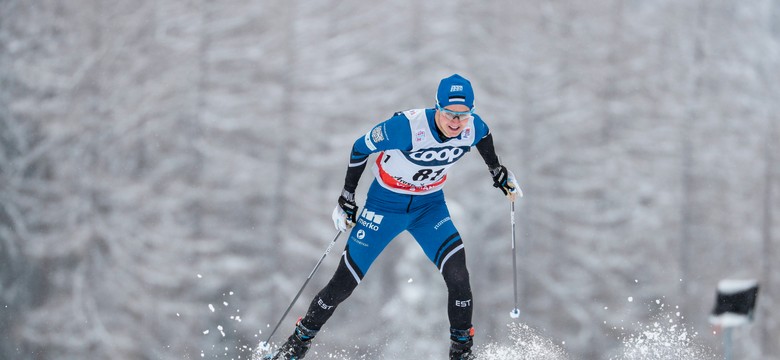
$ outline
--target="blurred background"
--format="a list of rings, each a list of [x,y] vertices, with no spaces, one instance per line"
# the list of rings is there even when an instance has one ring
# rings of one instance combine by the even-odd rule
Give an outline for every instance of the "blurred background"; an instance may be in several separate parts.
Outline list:
[[[491,127],[501,159],[518,177],[526,195],[517,205],[521,320],[560,346],[574,359],[606,359],[620,354],[623,338],[671,310],[688,329],[693,341],[720,353],[722,337],[707,322],[720,278],[757,279],[761,286],[754,324],[734,331],[734,352],[740,359],[780,359],[780,264],[780,0],[686,0],[496,1],[171,0],[0,0],[0,359],[247,359],[250,349],[267,336],[335,233],[329,216],[340,193],[352,142],[395,111],[432,106],[439,79],[458,72],[474,83],[478,112]],[[366,358],[443,358],[447,347],[446,290],[438,272],[407,233],[390,244],[350,299],[342,305],[317,339],[319,354],[341,349]],[[503,338],[513,304],[509,209],[475,150],[454,168],[445,190],[454,221],[465,241],[474,294],[477,345]],[[282,340],[336,267],[343,239],[316,274],[273,340]],[[372,175],[366,170],[356,196],[361,207]]]

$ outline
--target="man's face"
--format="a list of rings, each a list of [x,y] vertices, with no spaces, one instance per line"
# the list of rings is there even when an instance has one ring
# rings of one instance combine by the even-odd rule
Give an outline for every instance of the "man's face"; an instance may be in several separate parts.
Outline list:
[[[453,104],[436,110],[435,122],[440,131],[446,136],[451,138],[456,137],[463,131],[471,118],[470,109],[468,106],[460,104]]]

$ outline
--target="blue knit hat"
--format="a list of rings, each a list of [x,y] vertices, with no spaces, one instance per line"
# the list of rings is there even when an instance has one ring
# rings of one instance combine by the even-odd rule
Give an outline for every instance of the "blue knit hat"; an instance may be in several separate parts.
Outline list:
[[[474,93],[470,81],[463,77],[457,74],[453,74],[452,76],[442,79],[438,87],[437,94],[437,101],[439,106],[444,107],[451,105],[458,104],[465,105],[471,109],[474,105]]]

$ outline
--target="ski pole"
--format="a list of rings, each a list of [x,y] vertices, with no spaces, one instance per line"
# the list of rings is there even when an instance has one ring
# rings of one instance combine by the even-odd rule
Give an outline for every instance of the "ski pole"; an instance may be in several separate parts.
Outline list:
[[[510,206],[511,232],[512,237],[512,241],[511,245],[512,249],[513,279],[514,291],[514,308],[510,313],[510,317],[514,319],[519,318],[520,315],[520,311],[518,307],[518,297],[517,274],[516,251],[515,219],[515,210],[514,201],[510,201]]]
[[[265,341],[260,343],[260,348],[266,348],[270,347],[269,342],[272,337],[278,329],[281,324],[301,294],[302,292],[318,269],[324,259],[329,253],[339,237],[342,233],[342,231],[339,231],[330,243],[325,251],[301,287],[273,330]]]

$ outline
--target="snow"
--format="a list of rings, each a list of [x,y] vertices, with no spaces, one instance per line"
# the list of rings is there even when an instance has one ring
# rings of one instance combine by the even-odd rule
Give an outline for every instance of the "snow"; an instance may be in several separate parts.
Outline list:
[[[0,1],[0,43],[12,51],[0,51],[0,156],[3,166],[0,189],[0,324],[4,324],[0,359],[63,353],[59,358],[197,358],[195,350],[225,343],[214,328],[220,321],[234,339],[250,338],[264,322],[276,322],[331,233],[329,213],[342,186],[348,150],[355,139],[398,109],[430,105],[438,78],[458,70],[474,80],[479,110],[495,135],[496,146],[529,195],[518,203],[519,295],[525,322],[565,341],[570,356],[604,359],[620,344],[601,324],[645,322],[644,302],[662,295],[678,297],[690,324],[706,324],[715,284],[725,276],[758,277],[766,288],[760,306],[777,304],[779,283],[776,245],[778,197],[780,86],[777,1],[683,1],[459,2],[459,6],[442,6],[443,1],[304,2],[76,1]],[[319,338],[329,351],[357,343],[368,347],[400,336],[414,353],[445,331],[445,289],[415,242],[399,239],[380,258],[366,281],[333,320],[346,324],[333,339]],[[446,190],[452,217],[467,245],[480,344],[505,326],[512,298],[507,204],[493,187],[479,155],[473,152],[458,167]],[[764,359],[780,353],[780,312],[760,311],[753,328],[737,339],[740,352]],[[280,337],[325,283],[340,257],[331,255],[298,303]],[[242,324],[229,320],[218,296],[231,287],[241,290],[229,306],[245,304]],[[431,54],[447,53],[455,36],[471,49],[434,60]],[[721,338],[707,335],[697,339],[717,348]],[[371,185],[368,170],[360,181],[363,190]],[[467,23],[452,20],[463,13],[473,14]],[[376,337],[355,342],[355,336],[369,333]]]
[[[610,360],[704,360],[717,358],[711,350],[695,342],[698,334],[682,322],[684,318],[679,311],[673,314],[663,313],[656,316],[652,324],[636,324],[634,332],[628,334],[622,337],[623,347],[620,354],[610,357]],[[664,308],[662,303],[660,308]]]
[[[710,322],[723,328],[737,327],[740,326],[745,325],[751,322],[750,317],[740,314],[728,313],[724,313],[718,316],[710,316]]]
[[[719,281],[717,288],[720,293],[727,294],[733,294],[741,292],[757,286],[758,284],[757,280],[745,280],[729,279]]]
[[[483,347],[476,347],[475,353],[478,359],[513,360],[548,359],[553,360],[564,359],[568,359],[569,357],[561,346],[556,344],[551,340],[529,326],[521,323],[512,323],[507,325],[509,338],[510,340],[508,344],[496,343],[491,343]]]
[[[637,324],[635,331],[625,335],[621,338],[623,345],[619,352],[608,359],[611,360],[713,360],[717,358],[710,349],[695,343],[697,333],[681,323],[682,317],[678,313],[661,315],[649,325]],[[521,322],[507,323],[506,338],[474,346],[474,353],[477,360],[577,360],[567,353],[564,347],[565,341],[556,342],[547,334]],[[357,345],[349,349],[342,349],[331,352],[318,352],[316,342],[306,358],[319,359],[352,360],[367,359],[389,359],[376,350],[362,351],[362,355],[354,355],[362,349]],[[252,360],[260,360],[264,354],[272,353],[271,349],[277,349],[279,344],[271,347],[261,343],[259,351],[253,354]],[[442,344],[442,349],[447,345]],[[415,358],[410,354],[410,358]]]

